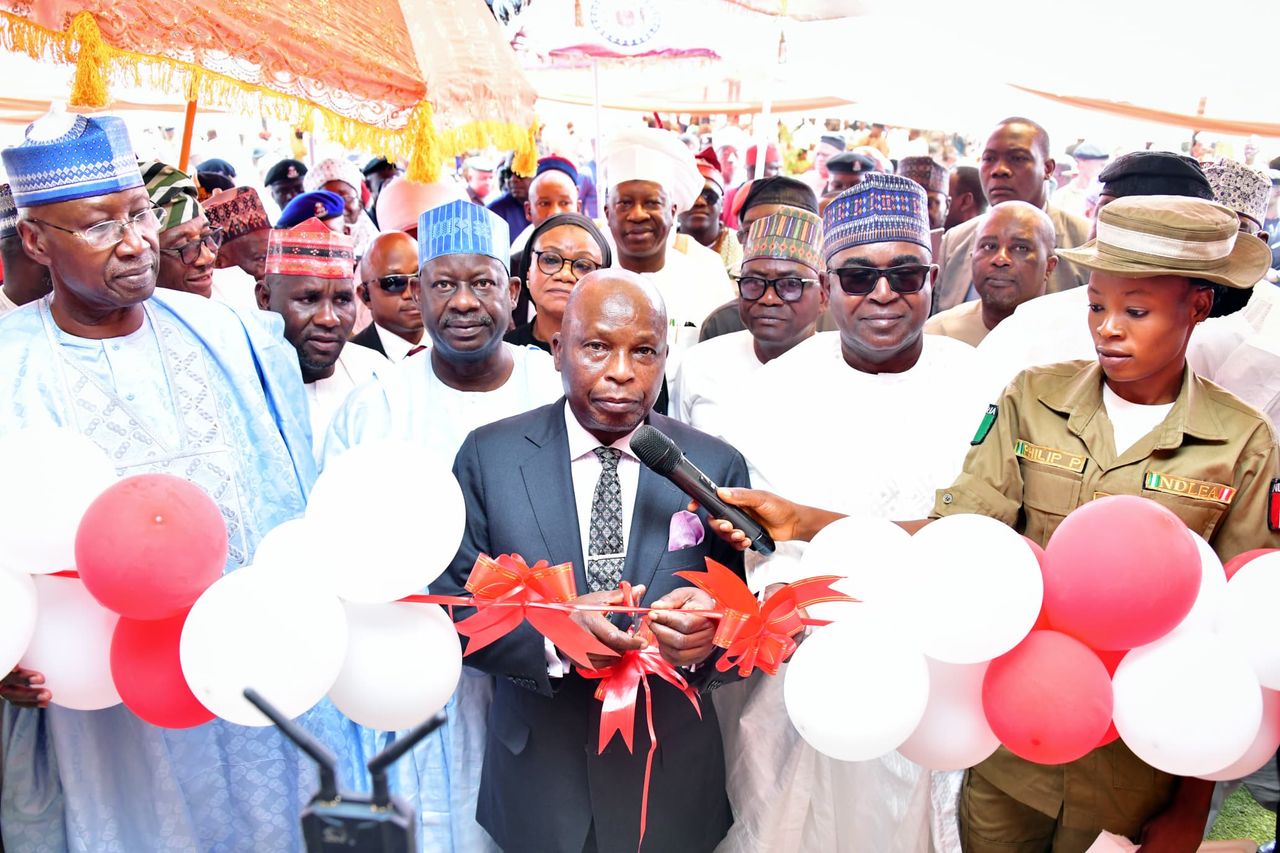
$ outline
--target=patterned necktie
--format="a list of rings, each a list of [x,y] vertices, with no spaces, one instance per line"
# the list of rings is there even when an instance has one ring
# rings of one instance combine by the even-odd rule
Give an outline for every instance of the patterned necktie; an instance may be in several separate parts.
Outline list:
[[[591,507],[587,575],[589,592],[596,592],[616,589],[620,585],[624,565],[622,499],[618,468],[621,451],[612,448],[598,447],[594,451],[603,466],[596,486]]]

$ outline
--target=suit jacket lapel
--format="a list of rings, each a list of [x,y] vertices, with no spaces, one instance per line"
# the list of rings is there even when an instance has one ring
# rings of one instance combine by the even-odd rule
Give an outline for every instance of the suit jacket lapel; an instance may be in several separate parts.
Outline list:
[[[586,578],[571,473],[562,399],[561,404],[547,407],[547,418],[529,430],[525,437],[537,447],[519,466],[526,491],[546,549],[545,556],[553,564],[572,562],[579,595],[586,592]],[[523,554],[526,559],[533,561],[541,555]]]

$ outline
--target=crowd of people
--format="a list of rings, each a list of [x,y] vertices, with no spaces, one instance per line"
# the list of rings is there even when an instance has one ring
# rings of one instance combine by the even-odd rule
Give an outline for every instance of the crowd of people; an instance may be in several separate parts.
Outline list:
[[[1205,833],[1214,784],[1155,771],[1117,740],[1066,766],[1036,766],[1003,749],[964,774],[931,773],[895,753],[873,762],[838,762],[809,747],[787,720],[780,677],[742,679],[716,668],[709,597],[677,576],[716,558],[760,593],[797,578],[807,539],[844,515],[894,520],[911,532],[954,512],[991,515],[1043,546],[1067,513],[1099,494],[1139,494],[1172,510],[1225,560],[1252,549],[1280,547],[1280,451],[1271,421],[1280,413],[1280,315],[1268,232],[1280,231],[1280,171],[1159,151],[1111,152],[1081,141],[1063,183],[1046,130],[1026,117],[999,122],[976,151],[977,167],[949,167],[925,152],[893,159],[882,128],[822,135],[806,172],[784,176],[776,146],[738,150],[646,126],[611,134],[591,164],[548,150],[528,177],[479,154],[460,162],[461,180],[414,183],[387,159],[282,160],[265,171],[262,194],[210,160],[188,174],[169,163],[138,161],[122,121],[51,113],[2,155],[9,183],[0,188],[0,433],[61,427],[80,432],[110,454],[120,474],[162,471],[194,481],[216,501],[229,530],[228,572],[249,564],[264,534],[302,512],[317,471],[355,445],[404,440],[458,478],[468,519],[456,558],[430,591],[460,596],[477,555],[509,553],[573,565],[583,605],[623,605],[626,583],[655,611],[647,620],[660,651],[705,697],[700,716],[673,686],[652,684],[657,758],[646,768],[648,733],[639,717],[634,752],[616,739],[599,753],[596,686],[527,624],[468,658],[444,724],[394,769],[393,790],[414,808],[420,850],[472,851],[1086,851],[1104,829],[1160,851],[1194,851]],[[276,731],[215,721],[183,731],[151,727],[120,706],[95,712],[63,708],[41,673],[19,667],[5,676],[0,836],[7,851],[300,850],[299,812],[315,786],[314,770]],[[689,500],[631,452],[631,436],[644,423],[656,427],[779,540],[773,555],[744,554],[742,534],[701,513],[707,532],[692,544],[672,540],[671,524]],[[322,700],[298,722],[338,755],[343,787],[362,790],[366,758],[405,733],[366,730]],[[642,644],[623,618],[579,610],[573,619],[615,653]],[[408,536],[432,536],[432,519],[355,494],[350,528],[332,535],[360,537],[363,512],[397,512]],[[647,828],[640,846],[641,793],[648,784]]]

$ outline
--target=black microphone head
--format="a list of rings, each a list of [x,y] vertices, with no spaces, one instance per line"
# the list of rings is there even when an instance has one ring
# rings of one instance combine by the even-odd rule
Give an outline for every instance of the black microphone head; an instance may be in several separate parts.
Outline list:
[[[631,449],[643,464],[660,475],[666,476],[674,471],[683,453],[671,438],[647,424],[643,424],[635,430],[630,442]]]

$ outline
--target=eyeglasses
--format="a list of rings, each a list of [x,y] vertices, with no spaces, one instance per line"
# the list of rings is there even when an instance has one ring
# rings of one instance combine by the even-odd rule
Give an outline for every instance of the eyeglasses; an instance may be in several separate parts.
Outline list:
[[[575,280],[579,279],[601,268],[601,265],[588,258],[569,259],[556,252],[549,251],[535,252],[538,267],[545,275],[554,275],[559,273],[567,263]]]
[[[708,207],[714,207],[719,201],[721,197],[714,189],[707,187],[702,192],[699,197]]]
[[[772,287],[779,298],[785,302],[795,302],[802,298],[805,286],[818,283],[816,279],[788,276],[771,279],[757,276],[732,276],[738,287],[740,296],[747,301],[755,301],[762,298],[768,288]]]
[[[922,289],[933,267],[929,265],[915,264],[909,264],[883,268],[863,266],[850,266],[827,270],[828,275],[837,276],[841,289],[848,295],[867,295],[873,291],[882,277],[887,279],[892,291],[899,294],[913,294]]]
[[[164,210],[153,206],[122,220],[108,220],[83,229],[71,229],[47,221],[29,217],[28,221],[35,222],[75,236],[85,242],[90,248],[99,250],[113,247],[124,239],[126,229],[132,226],[137,230],[157,228]]]
[[[366,285],[376,283],[384,293],[395,295],[401,294],[408,288],[419,281],[419,276],[415,274],[391,274],[374,279],[370,282],[366,282]]]
[[[200,255],[202,247],[207,247],[211,253],[216,255],[224,239],[224,230],[220,229],[214,229],[198,238],[178,246],[160,249],[160,251],[178,256],[184,264],[190,265],[196,262]]]

